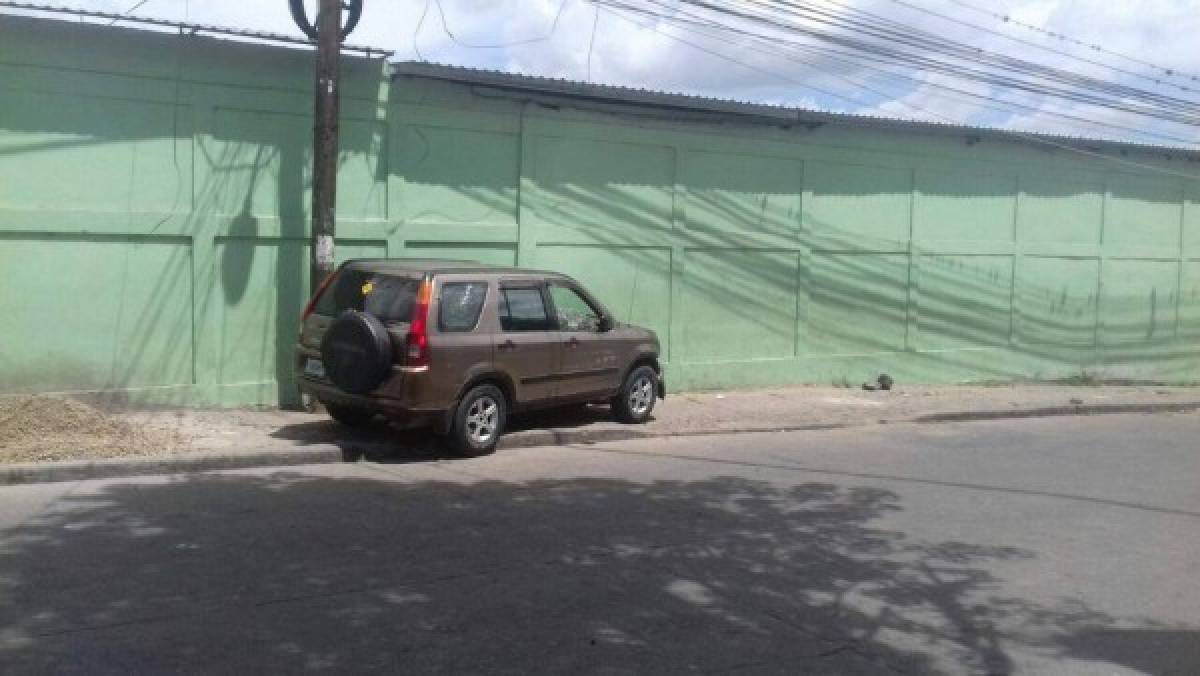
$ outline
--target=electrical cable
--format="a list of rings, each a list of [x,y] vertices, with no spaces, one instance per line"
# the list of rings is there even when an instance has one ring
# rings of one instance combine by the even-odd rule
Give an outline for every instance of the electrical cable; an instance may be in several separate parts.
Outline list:
[[[563,12],[568,0],[561,0],[559,7],[552,22],[549,30],[545,35],[503,43],[495,43],[475,44],[464,42],[450,29],[444,8],[441,0],[435,0],[440,17],[443,31],[452,41],[462,47],[478,49],[499,49],[542,42],[551,38],[557,30]]]
[[[850,18],[835,15],[826,10],[811,7],[807,3],[782,0],[750,0],[749,5],[766,5],[784,9],[792,15],[826,25],[856,31],[855,35],[816,31],[796,22],[783,23],[766,16],[701,0],[682,0],[685,3],[770,27],[781,28],[820,38],[825,41],[872,51],[899,59],[915,60],[930,69],[982,79],[998,85],[1090,103],[1094,103],[1127,112],[1165,116],[1185,124],[1200,124],[1200,120],[1194,112],[1200,101],[1185,100],[1073,73],[985,50],[942,38],[912,26],[895,22],[875,14],[846,7]],[[930,51],[987,67],[1005,74],[966,68],[945,61],[905,52],[897,45]],[[862,39],[862,34],[886,41],[882,43]],[[1071,87],[1051,86],[1048,81]],[[859,14],[866,19],[853,18]]]
[[[599,18],[599,9],[597,6],[594,13],[587,55],[586,72],[586,81],[590,83],[592,78],[592,59],[594,48],[595,39]]]
[[[1200,178],[1200,174],[1182,172],[1134,161],[1079,147],[1051,139],[1044,134],[1012,130],[1004,130],[1009,134],[1035,143],[1140,169],[1147,172],[1180,177],[1194,181]],[[660,30],[655,26],[650,26],[651,30],[727,61],[795,83],[802,87],[828,93],[836,98],[853,101],[857,104],[861,102],[828,92],[780,73],[759,67],[704,47]],[[962,123],[936,112],[908,102],[899,102],[905,106],[945,120],[949,125],[964,126]],[[603,8],[615,16],[640,26],[637,21],[609,7]],[[587,0],[598,6],[611,4],[610,0]]]
[[[1030,105],[1006,101],[945,85],[934,83],[887,70],[821,53],[823,58],[847,64],[853,67],[875,70],[895,78],[907,80],[919,86],[949,91],[929,93],[961,101],[963,96],[970,98],[975,105],[985,109],[1012,114],[1015,107],[1026,112],[1035,112],[1079,123],[1106,128],[1177,143],[1195,143],[1193,139],[1150,131],[1133,127],[1098,121],[1066,113],[1049,111]],[[818,72],[827,72],[859,89],[869,91],[880,97],[881,101],[893,101],[899,98],[898,94],[878,90],[861,81],[846,77],[841,73],[831,68],[824,69],[779,49],[771,49],[760,46],[747,46],[716,35],[706,34],[708,38],[768,55],[781,57]],[[847,99],[859,106],[864,105],[862,101]],[[738,65],[749,66],[742,61]],[[807,87],[807,83],[796,83]]]
[[[149,2],[151,0],[140,0],[121,13],[121,17],[127,15],[138,9]],[[117,18],[113,18],[109,23],[109,25],[113,25],[119,21],[119,17]]]
[[[877,38],[894,39],[911,47],[927,49],[923,54],[863,38],[860,34],[834,33],[756,13],[700,0],[683,0],[668,7],[661,2],[632,2],[625,0],[596,0],[601,4],[670,22],[678,22],[681,14],[678,4],[693,6],[728,19],[724,22],[708,19],[709,26],[752,38],[777,42],[790,42],[779,37],[727,23],[729,17],[765,28],[801,35],[882,63],[937,72],[974,83],[982,83],[1035,96],[1045,96],[1189,126],[1200,126],[1200,115],[1194,112],[1200,103],[1163,95],[1047,67],[1020,59],[990,53],[952,41],[947,41],[910,26],[896,23],[868,25],[856,19],[834,22],[823,10],[806,17],[813,21],[861,31]],[[780,0],[758,0],[750,5],[768,5],[783,9],[794,9],[804,4]],[[964,65],[927,56],[933,50],[976,65]]]
[[[1088,64],[1109,69],[1127,76],[1148,80],[1158,84],[1165,84],[1189,92],[1197,92],[1196,89],[1183,85],[1171,83],[1165,83],[1157,76],[1149,75],[1078,55],[1068,51],[1054,48],[1037,42],[1010,35],[1001,31],[993,29],[914,4],[905,0],[889,0],[896,4],[927,15],[952,23],[1000,37],[1004,39]],[[1071,38],[1071,42],[1101,50],[1098,46],[1086,44]]]
[[[420,50],[418,42],[418,36],[423,26],[432,0],[426,0],[425,4],[419,19],[414,28],[412,36],[412,44],[414,52],[420,61],[426,60]]]
[[[966,9],[984,14],[1001,21],[1043,34],[1056,39],[1081,46],[1159,71],[1168,76],[1186,78],[1194,82],[1200,82],[1200,75],[1186,73],[1174,68],[1159,65],[1125,54],[1108,49],[1096,44],[1084,42],[1061,33],[1048,30],[1013,18],[1009,15],[1000,14],[987,9],[962,0],[947,0],[948,2]]]

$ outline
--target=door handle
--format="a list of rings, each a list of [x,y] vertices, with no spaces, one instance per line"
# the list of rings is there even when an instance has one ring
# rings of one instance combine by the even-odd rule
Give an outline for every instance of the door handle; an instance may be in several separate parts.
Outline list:
[[[566,341],[565,340],[565,345],[569,347],[578,347],[580,341],[576,337],[572,337]]]
[[[512,350],[516,348],[516,344],[510,339],[506,340],[498,345],[498,349],[503,350]]]

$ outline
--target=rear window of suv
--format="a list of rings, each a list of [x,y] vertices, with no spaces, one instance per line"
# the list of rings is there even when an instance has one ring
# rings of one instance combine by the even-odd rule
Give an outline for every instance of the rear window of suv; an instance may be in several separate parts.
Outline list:
[[[455,332],[472,331],[478,322],[487,292],[487,282],[449,282],[442,285],[439,301],[439,327],[442,331]]]
[[[416,298],[422,279],[418,277],[409,277],[352,268],[347,268],[339,271],[338,276],[317,301],[315,310],[318,314],[335,317],[347,310],[355,310],[372,314],[384,322],[407,322],[411,320]]]

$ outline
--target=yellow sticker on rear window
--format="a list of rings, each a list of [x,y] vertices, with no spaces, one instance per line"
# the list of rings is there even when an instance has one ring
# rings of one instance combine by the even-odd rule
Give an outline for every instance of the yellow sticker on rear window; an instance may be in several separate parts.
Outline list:
[[[372,281],[368,281],[362,285],[361,290],[363,296],[366,296],[370,294],[374,287]]]

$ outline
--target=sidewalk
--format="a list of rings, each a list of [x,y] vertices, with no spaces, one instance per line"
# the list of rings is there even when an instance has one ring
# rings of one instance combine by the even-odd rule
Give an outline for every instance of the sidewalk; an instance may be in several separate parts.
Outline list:
[[[517,416],[510,421],[510,431],[501,440],[500,449],[556,444],[583,443],[623,439],[761,431],[819,429],[906,422],[928,422],[1053,415],[1200,410],[1200,388],[1151,386],[1084,387],[1045,385],[1004,386],[900,386],[891,391],[868,391],[820,386],[677,394],[659,402],[651,422],[637,427],[611,422],[606,406]],[[327,462],[377,458],[426,460],[438,457],[437,444],[424,432],[399,430],[381,421],[361,429],[348,429],[333,422],[324,414],[266,410],[175,410],[123,413],[112,416],[153,437],[171,439],[171,443],[148,454],[144,450],[94,449],[64,462],[0,464],[0,484],[66,480],[89,477],[191,471],[237,467]]]
[[[584,443],[620,438],[693,435],[733,432],[831,428],[871,424],[1023,416],[1169,409],[1173,405],[1200,409],[1200,388],[1144,387],[1086,387],[1025,385],[996,387],[954,386],[920,386],[875,392],[833,387],[799,387],[723,392],[673,394],[658,402],[651,422],[637,427],[611,421],[607,407],[543,412],[512,418],[509,433],[502,439],[501,449],[552,443]],[[291,448],[326,443],[341,444],[347,448],[380,445],[380,450],[409,451],[424,450],[430,441],[424,433],[396,431],[381,423],[367,430],[349,430],[329,420],[327,415],[280,411],[187,411],[178,419],[186,434],[193,434],[193,448],[205,450],[234,450],[238,448]]]

